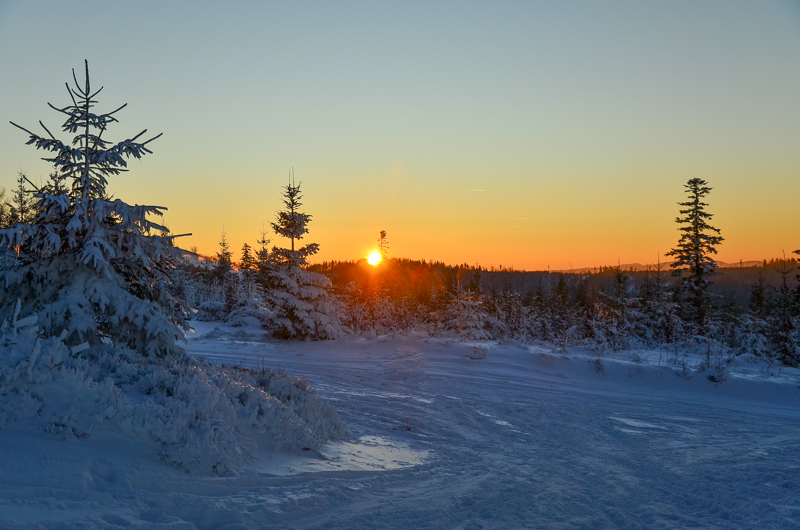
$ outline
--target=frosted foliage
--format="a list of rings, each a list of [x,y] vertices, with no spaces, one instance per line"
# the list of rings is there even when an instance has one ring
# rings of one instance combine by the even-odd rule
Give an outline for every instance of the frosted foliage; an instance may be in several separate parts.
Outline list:
[[[358,290],[353,290],[337,298],[339,307],[338,311],[343,328],[351,335],[373,338],[377,336],[414,331],[428,332],[427,328],[420,317],[415,311],[402,301],[393,301],[384,297],[374,296],[364,297]]]
[[[305,338],[328,339],[337,338],[342,330],[336,316],[337,311],[336,302],[327,291],[331,284],[329,279],[321,274],[304,270],[297,266],[286,266],[273,271],[271,278],[272,289],[267,292],[266,296],[275,309],[273,324],[285,338]]]
[[[224,320],[226,313],[226,306],[223,301],[213,300],[208,300],[198,305],[197,309],[197,313],[195,317],[198,321],[205,322],[210,322]]]
[[[284,237],[292,239],[301,239],[305,233],[308,233],[306,226],[311,219],[311,215],[295,212],[278,212],[278,221],[272,225],[275,232]]]
[[[335,409],[321,401],[305,379],[293,378],[282,372],[256,371],[217,367],[184,355],[167,363],[157,358],[145,358],[133,351],[117,346],[103,346],[87,349],[69,348],[57,337],[39,338],[35,316],[4,324],[0,337],[0,428],[12,421],[65,438],[85,437],[104,432],[124,433],[155,445],[161,458],[166,462],[191,472],[226,474],[251,461],[256,449],[279,448],[292,451],[317,450],[326,439],[347,438],[348,434]]]
[[[452,301],[445,311],[445,321],[443,325],[444,330],[457,333],[462,338],[474,340],[487,340],[491,338],[490,334],[486,330],[489,326],[490,316],[483,311],[482,302],[480,295],[463,291],[458,285]]]
[[[265,303],[259,297],[251,297],[240,301],[236,304],[232,312],[227,315],[224,320],[227,324],[233,327],[250,326],[255,326],[268,327],[275,315],[267,308]]]
[[[45,128],[47,136],[40,136],[20,127],[31,135],[28,143],[55,154],[46,159],[54,164],[60,178],[71,179],[71,188],[55,194],[36,192],[36,216],[31,222],[0,230],[0,246],[18,250],[18,258],[0,276],[4,288],[0,300],[0,315],[8,316],[17,300],[21,300],[23,312],[38,312],[43,334],[59,335],[66,330],[66,342],[100,344],[106,337],[148,354],[162,355],[177,351],[176,342],[184,339],[183,329],[187,327],[182,317],[182,304],[168,293],[168,273],[178,256],[164,227],[151,221],[149,217],[162,215],[163,207],[130,205],[120,200],[108,200],[105,189],[107,177],[124,171],[129,157],[140,158],[151,151],[145,146],[155,138],[140,143],[136,141],[145,131],[131,139],[112,145],[101,137],[108,125],[116,121],[113,115],[124,106],[108,114],[95,114],[91,112],[97,92],[91,93],[87,66],[85,88],[69,88],[74,105],[61,109],[53,108],[68,117],[62,128],[67,133],[77,133],[71,142],[60,142]]]

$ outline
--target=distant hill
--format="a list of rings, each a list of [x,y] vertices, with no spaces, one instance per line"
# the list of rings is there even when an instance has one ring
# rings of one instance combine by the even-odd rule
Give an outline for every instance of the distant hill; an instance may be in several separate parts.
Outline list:
[[[718,268],[741,268],[761,266],[763,262],[758,260],[754,260],[752,261],[746,261],[731,263],[717,261]],[[617,267],[613,265],[604,265],[606,266],[592,267],[588,267],[577,269],[571,269],[552,272],[568,272],[580,274],[583,273],[592,273],[604,269]],[[644,265],[640,263],[629,263],[620,265],[621,269],[627,271],[646,271],[648,268],[653,269],[655,265],[653,264]],[[669,262],[662,262],[666,271],[669,267]]]

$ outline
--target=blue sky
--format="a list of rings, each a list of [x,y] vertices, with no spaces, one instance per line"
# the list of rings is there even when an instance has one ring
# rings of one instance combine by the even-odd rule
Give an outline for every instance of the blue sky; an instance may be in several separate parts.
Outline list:
[[[309,240],[321,243],[320,259],[353,259],[367,254],[381,229],[388,230],[393,255],[533,269],[653,261],[677,242],[675,219],[684,181],[699,175],[715,188],[708,200],[726,240],[720,251],[721,260],[758,259],[800,247],[795,199],[800,195],[800,9],[797,2],[401,2],[230,2],[0,2],[0,123],[59,125],[59,118],[45,104],[67,105],[64,81],[88,58],[94,83],[105,86],[99,108],[129,103],[109,137],[122,140],[145,128],[165,135],[153,145],[154,154],[131,165],[132,171],[112,184],[112,191],[127,201],[169,206],[168,223],[174,231],[195,233],[184,244],[211,253],[224,226],[235,247],[254,242],[263,223],[269,223],[279,205],[279,190],[292,166],[303,184],[308,212],[314,215]],[[0,186],[10,188],[20,167],[36,178],[50,171],[18,130],[0,124]]]

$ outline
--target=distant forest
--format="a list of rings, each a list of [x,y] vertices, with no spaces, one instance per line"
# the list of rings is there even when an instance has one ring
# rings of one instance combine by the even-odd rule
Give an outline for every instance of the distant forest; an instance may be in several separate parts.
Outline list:
[[[613,284],[617,266],[604,266],[576,271],[520,271],[505,267],[487,268],[465,264],[451,265],[435,261],[401,259],[397,258],[382,266],[382,271],[373,271],[364,259],[348,261],[326,261],[308,266],[309,270],[325,274],[338,289],[352,282],[362,289],[378,275],[389,291],[395,294],[418,290],[422,285],[454,293],[459,282],[464,286],[479,281],[481,295],[494,296],[503,292],[512,292],[527,297],[539,291],[553,288],[562,277],[570,293],[570,300],[574,302],[577,298],[580,284],[595,294],[607,292]],[[753,286],[763,281],[763,287],[767,289],[777,289],[783,280],[779,270],[785,266],[797,270],[800,262],[793,258],[782,259],[774,258],[760,262],[748,261],[749,266],[731,266],[720,268],[709,288],[710,293],[732,304],[748,307]],[[657,264],[635,268],[620,267],[631,279],[630,289],[637,292],[656,272]],[[672,271],[667,264],[661,263],[661,273],[671,277]]]

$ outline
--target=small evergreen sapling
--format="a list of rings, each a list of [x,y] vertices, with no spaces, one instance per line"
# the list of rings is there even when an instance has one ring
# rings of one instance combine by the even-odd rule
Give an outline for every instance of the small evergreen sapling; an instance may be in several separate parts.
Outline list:
[[[245,242],[242,248],[242,256],[239,265],[239,269],[242,271],[251,272],[255,270],[256,263],[255,258],[252,253],[251,247]]]
[[[232,254],[226,233],[223,228],[219,245],[220,250],[216,255],[215,272],[219,281],[224,282],[232,269]]]
[[[241,259],[238,265],[242,287],[242,290],[245,298],[251,298],[256,296],[255,282],[254,282],[257,264],[256,258],[253,253],[252,248],[246,243],[244,242],[241,253]]]
[[[0,231],[0,247],[16,249],[19,257],[11,268],[0,273],[0,317],[10,315],[19,299],[24,314],[37,313],[43,334],[63,335],[68,344],[86,342],[97,345],[105,339],[124,344],[146,354],[165,355],[178,350],[177,341],[185,341],[184,331],[188,326],[183,319],[182,303],[169,294],[167,273],[178,256],[170,243],[175,236],[163,236],[165,228],[148,219],[150,215],[161,216],[165,207],[130,205],[118,199],[112,201],[106,193],[107,179],[126,170],[128,157],[139,158],[151,152],[147,145],[161,135],[139,142],[146,131],[114,145],[103,136],[107,128],[118,119],[114,115],[126,105],[106,114],[94,114],[95,98],[102,88],[92,92],[87,62],[84,85],[80,86],[73,70],[74,87],[66,86],[73,104],[62,108],[49,106],[66,117],[62,130],[75,137],[66,143],[59,140],[40,122],[47,135],[42,136],[11,123],[29,134],[28,143],[53,155],[43,159],[54,165],[58,176],[36,194],[36,216],[30,221]]]

